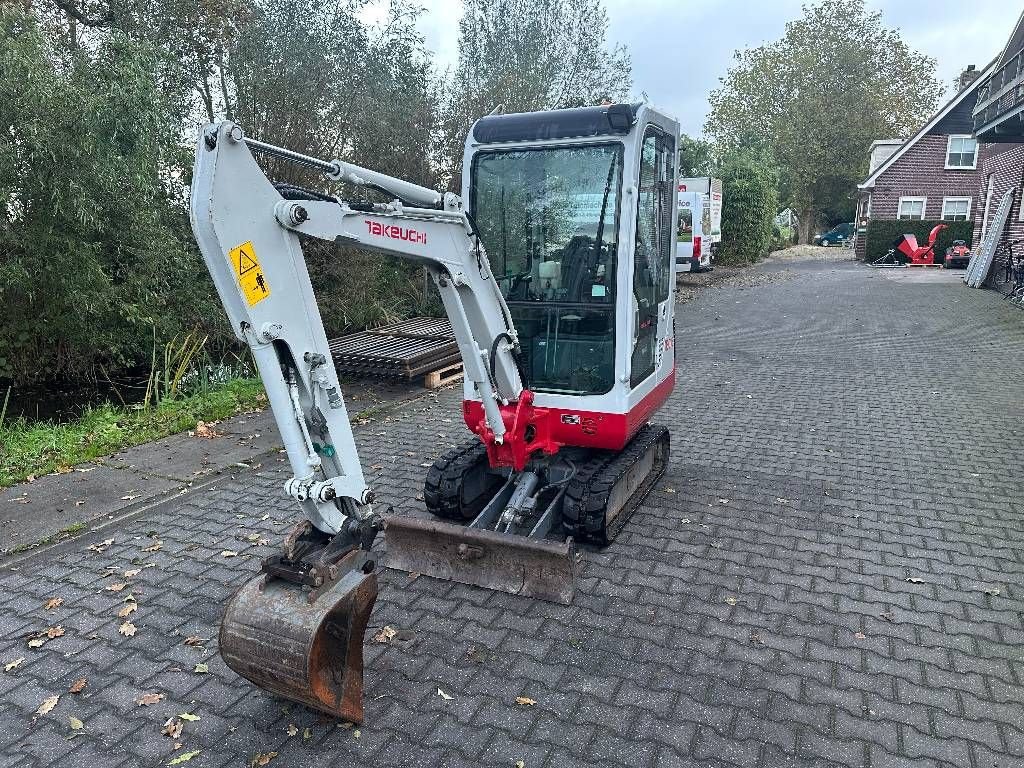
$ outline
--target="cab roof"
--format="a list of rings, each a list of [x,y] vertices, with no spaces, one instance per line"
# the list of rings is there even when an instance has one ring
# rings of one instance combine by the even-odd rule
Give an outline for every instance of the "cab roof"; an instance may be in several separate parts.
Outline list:
[[[572,138],[628,134],[635,122],[641,104],[613,104],[599,106],[485,116],[473,124],[472,137],[481,144]]]

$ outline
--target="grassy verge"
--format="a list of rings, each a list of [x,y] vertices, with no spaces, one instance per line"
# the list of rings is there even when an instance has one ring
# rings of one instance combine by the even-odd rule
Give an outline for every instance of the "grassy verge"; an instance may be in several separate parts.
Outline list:
[[[90,409],[77,420],[66,424],[53,424],[17,420],[0,426],[0,487],[12,485],[28,478],[66,469],[74,465],[129,447],[194,428],[199,420],[212,421],[264,405],[267,401],[259,379],[235,379],[193,396],[164,400],[151,409],[114,407],[110,404]]]

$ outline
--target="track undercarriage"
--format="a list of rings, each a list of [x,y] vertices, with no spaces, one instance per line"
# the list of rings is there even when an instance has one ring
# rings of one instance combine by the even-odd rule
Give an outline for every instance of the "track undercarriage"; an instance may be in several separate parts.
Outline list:
[[[577,541],[603,546],[614,539],[665,469],[669,452],[669,432],[664,426],[647,425],[620,452],[563,448],[556,456],[535,460],[522,472],[495,471],[488,464],[486,451],[479,441],[468,441],[441,456],[429,470],[424,486],[424,501],[434,520],[392,516],[387,523],[388,567],[568,604],[574,592]]]

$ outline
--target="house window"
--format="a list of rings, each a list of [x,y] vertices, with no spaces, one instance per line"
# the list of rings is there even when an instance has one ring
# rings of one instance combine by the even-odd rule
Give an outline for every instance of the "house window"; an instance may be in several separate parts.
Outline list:
[[[971,203],[971,197],[943,197],[942,220],[961,221],[966,221],[970,219]]]
[[[946,169],[972,169],[976,168],[977,143],[974,137],[969,135],[952,135],[948,138],[946,164]]]
[[[901,197],[899,201],[898,216],[899,219],[913,219],[920,220],[925,218],[926,203],[927,197]]]

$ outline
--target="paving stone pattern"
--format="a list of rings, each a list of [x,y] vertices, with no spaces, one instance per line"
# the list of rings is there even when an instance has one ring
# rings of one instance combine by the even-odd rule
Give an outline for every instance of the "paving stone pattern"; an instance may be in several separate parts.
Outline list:
[[[259,753],[277,752],[270,766],[598,766],[828,766],[1002,768],[1024,764],[1024,678],[1021,576],[1024,566],[1020,468],[1024,316],[990,294],[955,285],[888,279],[855,264],[787,264],[788,279],[711,289],[679,309],[677,390],[660,417],[672,428],[673,462],[661,482],[612,547],[585,553],[577,599],[565,607],[384,570],[367,646],[366,724],[349,729],[254,689],[226,668],[217,655],[216,630],[222,604],[277,542],[293,513],[278,491],[285,474],[280,456],[63,552],[43,553],[0,575],[0,662],[27,659],[0,679],[0,766],[155,766],[197,749],[187,768],[246,765]],[[464,434],[454,390],[356,429],[363,460],[384,504],[419,515],[423,463]],[[185,724],[177,752],[160,727],[182,711],[202,718]],[[120,636],[118,612],[130,592],[137,602],[134,637]],[[374,644],[375,630],[385,624],[414,633],[407,644]],[[66,632],[37,649],[27,648],[28,634],[59,623]],[[62,694],[49,714],[32,716],[44,698]],[[153,706],[135,703],[146,692],[166,695]],[[70,683],[87,677],[84,692],[67,694]],[[64,604],[46,612],[42,604],[56,595]],[[209,638],[198,648],[184,643],[192,635]],[[85,723],[76,737],[68,715]]]

